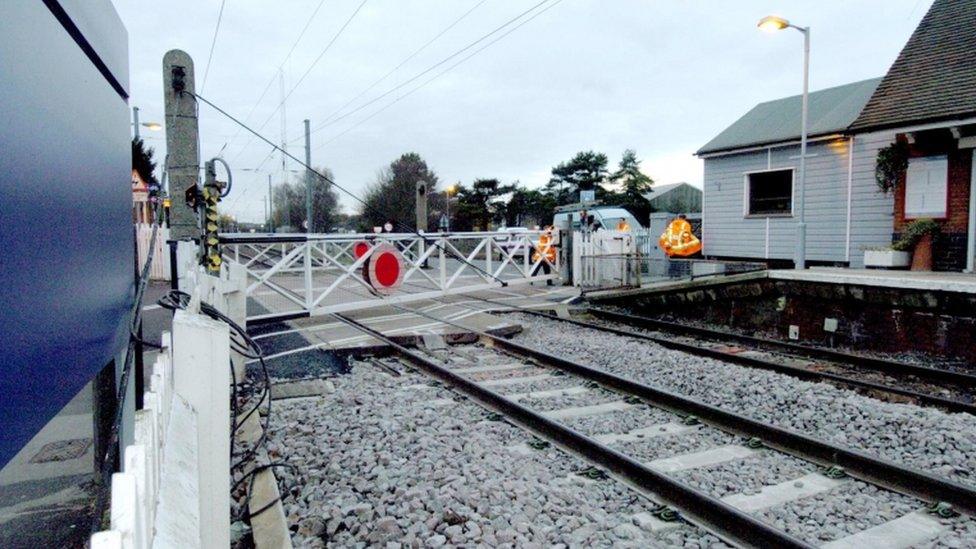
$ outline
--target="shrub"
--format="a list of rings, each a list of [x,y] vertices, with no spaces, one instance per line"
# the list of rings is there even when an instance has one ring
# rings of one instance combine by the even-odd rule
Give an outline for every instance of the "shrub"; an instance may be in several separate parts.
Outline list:
[[[940,231],[940,227],[933,219],[923,218],[914,221],[907,225],[903,231],[901,238],[890,247],[897,251],[909,251],[913,250],[918,241],[922,239],[926,234],[935,235]]]

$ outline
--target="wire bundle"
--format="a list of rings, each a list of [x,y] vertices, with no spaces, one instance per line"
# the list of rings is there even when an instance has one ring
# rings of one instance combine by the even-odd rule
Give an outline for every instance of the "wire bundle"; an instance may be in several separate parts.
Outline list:
[[[247,481],[247,489],[244,499],[234,514],[236,520],[250,519],[271,508],[278,500],[270,501],[255,511],[250,511],[250,499],[254,482],[258,473],[271,468],[284,467],[295,469],[293,465],[280,461],[274,461],[246,466],[257,460],[259,451],[266,443],[271,411],[271,380],[262,349],[257,342],[247,334],[246,330],[212,305],[201,301],[200,312],[213,319],[225,323],[230,329],[230,349],[248,359],[257,360],[261,366],[261,383],[250,383],[247,379],[237,380],[232,363],[229,365],[232,379],[231,412],[231,454],[232,464],[230,470],[232,476],[240,475],[232,486],[231,495]],[[255,412],[264,416],[261,435],[254,444],[240,451],[235,450],[235,443],[241,427]],[[187,293],[177,290],[171,290],[157,301],[160,306],[173,311],[186,309],[192,297]],[[264,406],[263,414],[258,411]]]

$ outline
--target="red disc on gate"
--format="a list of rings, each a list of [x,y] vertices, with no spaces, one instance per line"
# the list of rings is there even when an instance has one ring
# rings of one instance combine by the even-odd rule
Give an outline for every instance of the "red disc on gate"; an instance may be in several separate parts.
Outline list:
[[[363,267],[363,276],[373,289],[380,293],[391,294],[401,285],[404,274],[403,261],[399,251],[393,246],[385,243],[376,245]]]
[[[359,259],[369,251],[370,247],[369,243],[363,241],[359,241],[354,244],[353,249],[355,259]]]

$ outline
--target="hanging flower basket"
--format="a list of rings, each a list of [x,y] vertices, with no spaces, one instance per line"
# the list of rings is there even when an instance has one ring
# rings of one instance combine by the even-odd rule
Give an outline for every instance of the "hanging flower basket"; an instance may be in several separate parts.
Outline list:
[[[909,151],[907,143],[897,141],[879,150],[876,159],[875,175],[877,185],[882,192],[886,193],[892,190],[897,184],[901,176],[906,170],[908,166]]]

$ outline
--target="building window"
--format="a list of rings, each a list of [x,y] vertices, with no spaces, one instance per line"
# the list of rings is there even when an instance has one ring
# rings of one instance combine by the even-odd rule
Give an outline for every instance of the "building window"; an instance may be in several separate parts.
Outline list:
[[[904,213],[906,218],[914,218],[925,217],[942,218],[946,217],[948,165],[947,156],[942,155],[916,158],[910,158],[906,176]]]
[[[781,170],[771,170],[746,174],[746,215],[790,215],[792,211],[793,169],[783,169]]]

